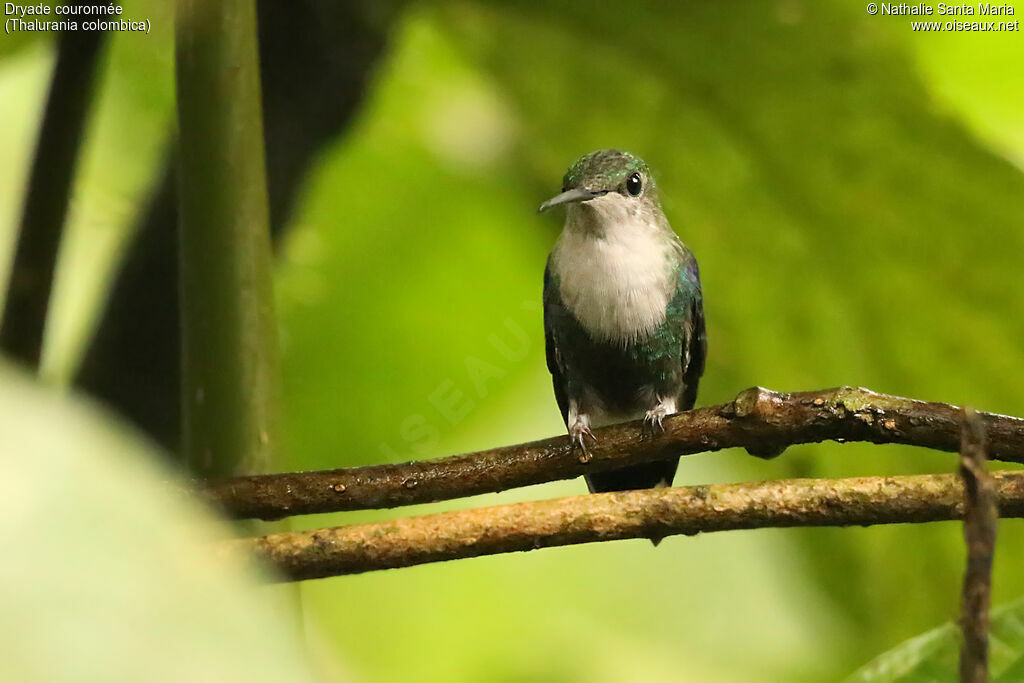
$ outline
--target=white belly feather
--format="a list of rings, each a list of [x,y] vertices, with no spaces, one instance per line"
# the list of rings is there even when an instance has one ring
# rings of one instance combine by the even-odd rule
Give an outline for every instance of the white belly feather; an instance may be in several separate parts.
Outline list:
[[[601,237],[579,230],[566,229],[561,236],[553,254],[553,267],[559,283],[559,293],[563,303],[595,339],[618,343],[625,343],[644,338],[665,320],[667,307],[674,293],[669,256],[674,246],[656,227],[637,221],[634,225],[620,226]]]

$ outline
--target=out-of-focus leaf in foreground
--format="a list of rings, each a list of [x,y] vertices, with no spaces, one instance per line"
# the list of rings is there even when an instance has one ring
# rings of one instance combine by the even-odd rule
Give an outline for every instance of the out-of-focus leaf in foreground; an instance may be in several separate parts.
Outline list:
[[[956,624],[948,623],[940,627],[916,637],[881,655],[848,678],[845,683],[943,683],[958,680],[958,660],[961,642],[960,633]],[[990,630],[990,676],[993,683],[1017,683],[1024,679],[1024,600],[1019,600],[993,611]]]
[[[225,531],[207,512],[188,500],[187,487],[159,468],[152,448],[93,407],[77,399],[43,390],[9,367],[0,365],[0,545],[3,549],[0,574],[0,679],[7,681],[151,681],[313,681],[282,592],[259,586],[259,572],[220,556],[215,550]]]

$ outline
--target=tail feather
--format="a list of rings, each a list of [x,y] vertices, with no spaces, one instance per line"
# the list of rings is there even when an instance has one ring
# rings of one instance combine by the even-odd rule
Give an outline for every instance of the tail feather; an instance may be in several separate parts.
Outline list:
[[[635,490],[671,486],[678,464],[679,458],[667,460],[641,464],[613,470],[585,475],[585,479],[591,493],[596,493]],[[648,538],[656,548],[664,536],[652,536]]]
[[[596,472],[585,476],[590,492],[595,493],[647,489],[671,485],[677,468],[679,458],[641,464],[603,472]]]

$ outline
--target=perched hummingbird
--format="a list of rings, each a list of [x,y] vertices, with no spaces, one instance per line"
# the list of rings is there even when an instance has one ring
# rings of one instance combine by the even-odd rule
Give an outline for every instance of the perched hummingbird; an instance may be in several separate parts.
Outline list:
[[[591,428],[643,417],[652,434],[666,415],[693,408],[706,357],[706,339],[701,286],[696,258],[673,231],[660,206],[656,185],[644,161],[620,150],[598,150],[579,158],[565,174],[561,193],[541,205],[540,212],[563,203],[567,208],[565,224],[546,265],[543,296],[547,363],[553,379],[554,392],[571,440],[586,454],[585,438],[595,439]],[[671,485],[679,458],[586,475],[590,492],[629,490]]]

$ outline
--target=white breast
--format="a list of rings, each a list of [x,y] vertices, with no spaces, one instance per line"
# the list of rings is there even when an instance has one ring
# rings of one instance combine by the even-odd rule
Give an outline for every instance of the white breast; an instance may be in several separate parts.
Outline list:
[[[559,283],[559,293],[564,304],[592,336],[603,341],[625,343],[643,338],[664,321],[667,306],[674,292],[669,256],[674,246],[657,227],[634,216],[601,234],[567,225],[553,251],[552,266]]]

